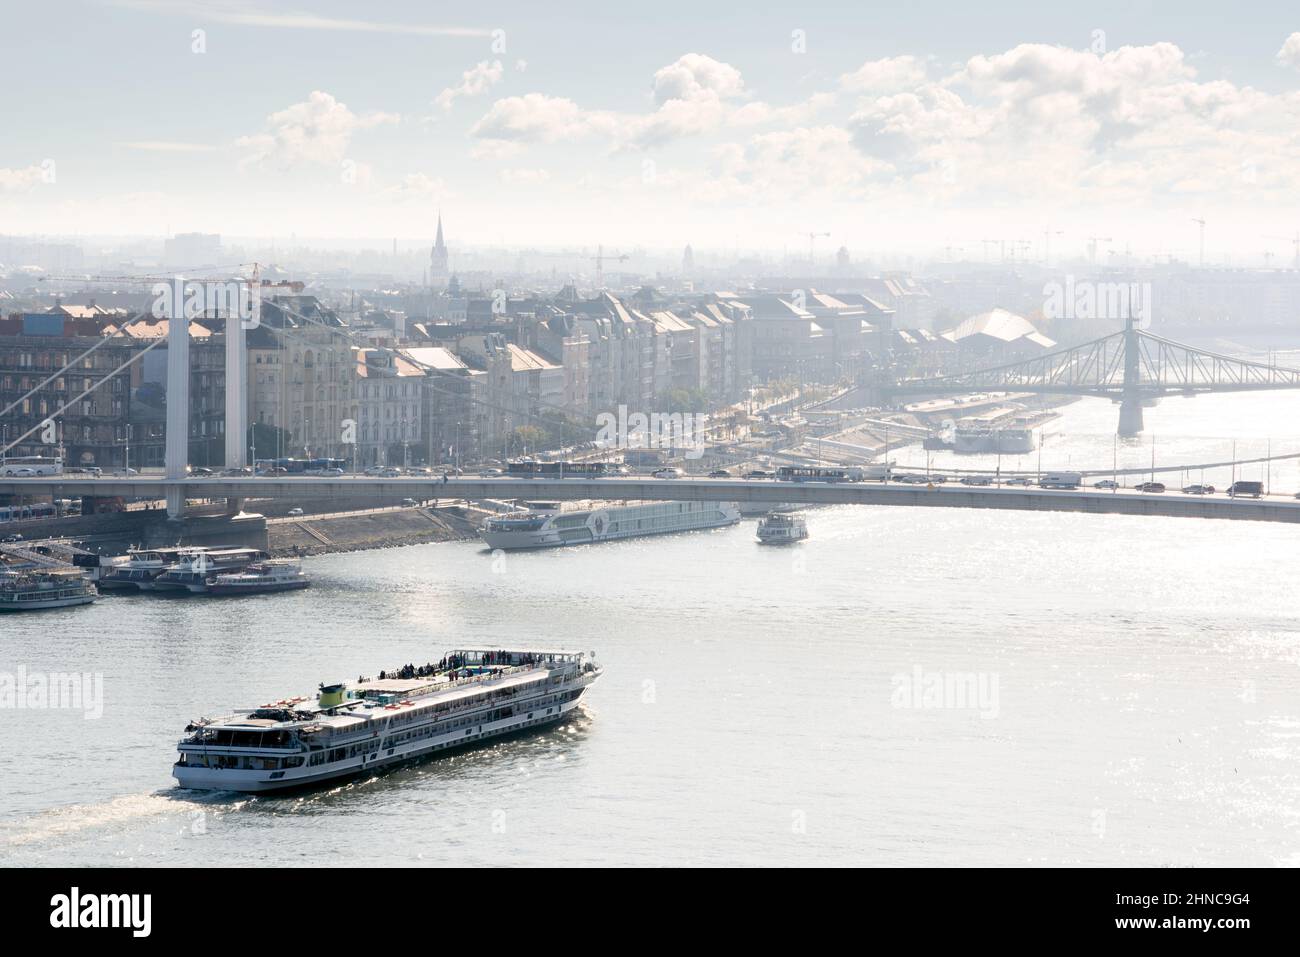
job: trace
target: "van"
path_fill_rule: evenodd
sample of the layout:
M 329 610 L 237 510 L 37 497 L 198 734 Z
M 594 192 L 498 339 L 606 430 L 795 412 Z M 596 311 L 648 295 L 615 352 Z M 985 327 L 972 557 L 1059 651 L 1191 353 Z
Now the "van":
M 1230 497 L 1247 496 L 1257 498 L 1261 497 L 1263 493 L 1263 483 L 1259 481 L 1236 481 L 1228 488 L 1227 493 Z
M 1039 483 L 1039 488 L 1075 489 L 1079 488 L 1083 480 L 1082 474 L 1077 472 L 1050 472 L 1044 474 Z

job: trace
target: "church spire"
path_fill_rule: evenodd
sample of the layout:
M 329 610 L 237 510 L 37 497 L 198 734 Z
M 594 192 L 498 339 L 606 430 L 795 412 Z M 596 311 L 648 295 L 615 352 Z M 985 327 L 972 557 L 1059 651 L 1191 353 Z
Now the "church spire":
M 435 243 L 432 248 L 430 257 L 429 282 L 430 287 L 440 289 L 445 288 L 449 277 L 449 258 L 447 248 L 445 244 L 440 210 L 439 209 Z

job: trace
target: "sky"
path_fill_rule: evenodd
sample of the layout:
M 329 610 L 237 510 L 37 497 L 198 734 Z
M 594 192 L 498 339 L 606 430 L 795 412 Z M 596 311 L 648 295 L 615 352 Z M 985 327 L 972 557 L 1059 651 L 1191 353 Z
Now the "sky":
M 0 42 L 0 234 L 66 236 L 217 232 L 229 237 L 430 240 L 441 210 L 450 245 L 695 247 L 696 251 L 791 250 L 846 248 L 862 257 L 885 249 L 942 250 L 978 259 L 994 239 L 1040 257 L 1045 240 L 1056 254 L 1083 253 L 1090 236 L 1149 255 L 1198 256 L 1202 218 L 1209 262 L 1289 261 L 1300 224 L 1300 6 L 1214 3 L 751 3 L 746 5 L 577 3 L 254 2 L 250 0 L 4 0 Z

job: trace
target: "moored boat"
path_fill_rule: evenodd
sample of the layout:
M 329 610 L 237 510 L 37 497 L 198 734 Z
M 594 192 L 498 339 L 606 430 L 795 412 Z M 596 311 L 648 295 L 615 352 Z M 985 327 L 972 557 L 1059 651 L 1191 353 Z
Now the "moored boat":
M 0 573 L 0 612 L 49 609 L 94 603 L 99 596 L 95 585 L 77 568 L 40 568 Z
M 240 571 L 220 574 L 209 580 L 207 590 L 208 594 L 221 596 L 280 592 L 308 588 L 311 582 L 302 569 L 300 562 L 292 559 L 270 559 L 252 564 Z
M 484 542 L 493 549 L 527 549 L 591 543 L 677 532 L 717 528 L 737 524 L 742 517 L 735 503 L 721 502 L 668 501 L 563 510 L 558 502 L 532 502 L 524 511 L 490 517 L 479 531 Z
M 141 590 L 170 567 L 188 556 L 204 550 L 198 547 L 173 547 L 169 548 L 129 548 L 125 561 L 107 566 L 100 572 L 99 585 L 101 590 Z
M 249 548 L 231 548 L 227 549 L 201 549 L 192 554 L 184 556 L 151 581 L 140 586 L 143 590 L 200 593 L 208 591 L 208 581 L 223 573 L 237 571 L 253 563 L 267 560 L 269 556 L 265 551 Z

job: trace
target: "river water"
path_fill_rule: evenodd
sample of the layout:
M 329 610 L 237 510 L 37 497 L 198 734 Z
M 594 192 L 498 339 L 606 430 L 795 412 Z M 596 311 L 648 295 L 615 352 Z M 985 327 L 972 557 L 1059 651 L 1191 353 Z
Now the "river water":
M 94 606 L 0 619 L 0 673 L 103 675 L 102 717 L 70 709 L 0 709 L 0 864 L 482 864 L 1267 865 L 1300 863 L 1300 606 L 1294 590 L 1297 528 L 1254 522 L 888 507 L 832 507 L 808 512 L 811 540 L 790 549 L 757 547 L 752 522 L 726 530 L 497 558 L 468 542 L 311 558 L 309 592 L 228 600 L 109 595 Z M 177 792 L 169 776 L 174 743 L 189 718 L 315 690 L 317 683 L 435 658 L 456 645 L 539 645 L 595 649 L 606 670 L 570 726 L 287 799 Z M 1166 401 L 1146 415 L 1160 464 L 1211 460 L 1239 443 L 1239 454 L 1300 451 L 1300 395 L 1244 395 Z M 1113 405 L 1085 399 L 1049 426 L 1043 468 L 1149 464 L 1150 437 L 1117 446 Z M 1275 490 L 1300 488 L 1295 460 L 1273 464 Z

